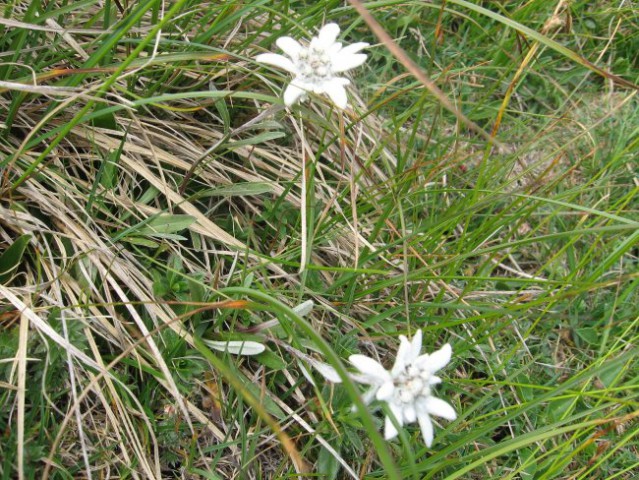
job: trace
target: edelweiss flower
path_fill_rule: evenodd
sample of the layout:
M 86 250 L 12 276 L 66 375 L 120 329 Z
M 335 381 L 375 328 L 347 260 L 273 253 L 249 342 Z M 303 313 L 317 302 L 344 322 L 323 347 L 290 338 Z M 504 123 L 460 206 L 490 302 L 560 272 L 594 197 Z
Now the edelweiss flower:
M 361 42 L 344 47 L 336 40 L 340 30 L 339 26 L 333 22 L 322 27 L 317 36 L 312 38 L 308 46 L 304 46 L 291 37 L 281 37 L 275 42 L 278 46 L 287 56 L 270 53 L 261 54 L 256 57 L 256 61 L 279 67 L 293 74 L 294 78 L 284 92 L 284 103 L 290 107 L 309 92 L 319 94 L 327 94 L 338 107 L 344 109 L 347 105 L 347 98 L 345 88 L 350 82 L 347 78 L 340 77 L 335 75 L 359 66 L 365 62 L 367 55 L 359 52 L 369 44 Z
M 387 402 L 399 425 L 410 424 L 418 421 L 426 444 L 430 448 L 434 437 L 431 414 L 450 420 L 456 420 L 456 413 L 450 404 L 432 395 L 432 387 L 442 380 L 433 374 L 449 363 L 453 351 L 448 343 L 432 354 L 420 354 L 422 343 L 422 333 L 420 329 L 410 342 L 404 335 L 400 336 L 400 345 L 393 368 L 388 372 L 378 361 L 363 355 L 353 355 L 348 359 L 362 374 L 358 381 L 372 386 L 363 399 L 368 403 L 374 399 Z M 385 437 L 388 441 L 399 434 L 390 417 L 385 418 Z

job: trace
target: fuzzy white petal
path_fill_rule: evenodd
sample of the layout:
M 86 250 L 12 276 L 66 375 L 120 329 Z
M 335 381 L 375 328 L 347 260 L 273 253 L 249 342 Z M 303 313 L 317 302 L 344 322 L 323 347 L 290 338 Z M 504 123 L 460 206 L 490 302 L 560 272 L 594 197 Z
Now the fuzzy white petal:
M 355 372 L 350 372 L 349 375 L 351 379 L 355 382 L 366 385 L 375 385 L 378 389 L 382 382 L 378 379 L 371 378 L 369 375 L 367 375 Z
M 432 396 L 424 400 L 424 407 L 427 412 L 432 415 L 438 416 L 448 420 L 454 420 L 458 417 L 452 406 L 443 400 Z
M 363 403 L 367 405 L 373 401 L 373 399 L 375 399 L 377 391 L 378 391 L 378 387 L 374 387 L 370 389 L 362 396 L 362 399 Z
M 385 432 L 384 436 L 387 441 L 396 437 L 398 433 L 398 431 L 393 422 L 388 415 L 385 419 Z M 403 426 L 403 417 L 401 408 L 393 403 L 389 403 L 389 406 L 399 426 Z
M 340 52 L 342 49 L 342 43 L 338 42 L 334 42 L 327 51 L 326 53 L 333 58 L 332 56 L 336 53 Z
M 336 39 L 340 32 L 340 29 L 338 25 L 334 23 L 330 23 L 323 26 L 320 30 L 317 37 L 318 41 L 318 44 L 325 48 L 330 48 L 331 45 L 334 44 Z
M 344 55 L 341 51 L 332 56 L 332 60 L 331 64 L 333 73 L 338 73 L 350 70 L 359 66 L 363 64 L 367 60 L 367 55 L 363 54 L 348 54 Z
M 425 354 L 420 355 L 415 359 L 414 364 L 414 365 L 420 369 L 422 369 L 430 372 L 431 371 L 425 368 L 428 364 L 430 360 L 430 355 L 427 353 L 423 353 Z
M 424 366 L 424 369 L 432 373 L 436 372 L 445 366 L 450 362 L 452 351 L 450 344 L 445 344 L 441 349 L 431 354 L 430 355 L 428 361 Z
M 426 413 L 420 413 L 417 417 L 420 427 L 424 441 L 427 447 L 431 447 L 434 437 L 433 425 L 429 415 Z
M 417 418 L 417 414 L 416 409 L 414 405 L 408 404 L 410 405 L 405 406 L 403 412 L 404 420 L 405 420 L 407 424 L 413 423 L 415 422 Z
M 411 342 L 411 363 L 415 361 L 419 356 L 422 346 L 422 329 L 416 331 L 414 336 Z
M 374 386 L 368 390 L 363 394 L 362 399 L 363 403 L 366 405 L 370 404 L 375 398 L 377 392 L 379 388 L 378 386 Z M 350 408 L 352 412 L 357 412 L 357 407 L 358 406 L 354 405 Z
M 338 78 L 334 78 L 324 83 L 324 89 L 333 102 L 337 107 L 341 109 L 345 109 L 348 105 L 348 101 L 346 91 L 344 87 L 344 79 Z
M 340 50 L 341 55 L 342 54 L 349 55 L 355 54 L 359 52 L 363 49 L 369 47 L 369 44 L 365 42 L 359 42 L 352 44 L 345 47 Z
M 380 363 L 373 359 L 364 355 L 356 354 L 349 357 L 349 361 L 362 373 L 368 376 L 377 383 L 381 384 L 391 380 L 390 374 Z
M 283 97 L 285 105 L 289 107 L 293 105 L 302 97 L 306 94 L 306 91 L 293 83 L 292 83 L 285 89 Z
M 429 385 L 434 385 L 439 384 L 443 381 L 442 380 L 440 377 L 433 375 L 429 377 L 428 381 Z
M 393 396 L 395 388 L 393 382 L 389 382 L 382 384 L 377 392 L 376 396 L 377 400 L 383 401 L 387 401 Z
M 278 67 L 283 69 L 293 74 L 297 74 L 297 70 L 295 66 L 292 61 L 288 58 L 282 55 L 270 53 L 265 53 L 256 56 L 255 59 L 258 62 Z
M 385 440 L 390 440 L 396 437 L 398 433 L 397 429 L 394 425 L 390 417 L 386 417 L 385 419 L 384 436 Z
M 288 55 L 293 58 L 295 58 L 303 48 L 301 44 L 296 40 L 290 37 L 286 36 L 285 37 L 281 37 L 276 40 L 276 45 Z
M 330 87 L 330 85 L 329 81 L 325 81 L 320 83 L 315 83 L 309 84 L 309 90 L 318 95 L 326 93 Z
M 411 349 L 411 344 L 408 340 L 404 335 L 400 335 L 400 345 L 397 352 L 396 357 L 391 373 L 394 377 L 404 370 L 406 366 L 410 361 Z

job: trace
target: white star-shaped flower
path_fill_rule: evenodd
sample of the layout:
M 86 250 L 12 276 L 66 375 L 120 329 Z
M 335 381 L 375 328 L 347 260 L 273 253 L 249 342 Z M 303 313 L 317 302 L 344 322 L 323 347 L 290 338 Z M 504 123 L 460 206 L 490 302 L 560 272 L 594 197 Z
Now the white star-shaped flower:
M 338 108 L 345 109 L 348 103 L 345 87 L 351 82 L 347 79 L 336 75 L 357 67 L 365 62 L 367 55 L 359 52 L 370 45 L 362 41 L 345 47 L 336 40 L 340 30 L 339 25 L 330 22 L 321 28 L 317 37 L 313 37 L 307 47 L 291 37 L 281 37 L 275 41 L 277 45 L 287 56 L 271 53 L 260 54 L 256 57 L 256 61 L 281 68 L 293 74 L 294 78 L 284 92 L 284 103 L 289 107 L 305 97 L 308 92 L 312 92 L 316 94 L 327 94 Z
M 442 380 L 433 374 L 448 364 L 451 358 L 452 350 L 449 344 L 444 345 L 441 349 L 431 354 L 420 354 L 422 343 L 422 333 L 420 329 L 410 342 L 404 335 L 400 336 L 400 345 L 394 365 L 390 371 L 386 370 L 378 361 L 363 355 L 353 355 L 348 359 L 363 374 L 357 380 L 372 387 L 365 395 L 364 400 L 367 404 L 374 399 L 386 402 L 400 426 L 418 421 L 426 446 L 431 447 L 434 436 L 433 426 L 430 416 L 434 415 L 449 420 L 456 420 L 456 413 L 450 404 L 432 395 L 432 387 Z M 397 436 L 398 432 L 390 417 L 385 418 L 385 438 L 389 440 Z

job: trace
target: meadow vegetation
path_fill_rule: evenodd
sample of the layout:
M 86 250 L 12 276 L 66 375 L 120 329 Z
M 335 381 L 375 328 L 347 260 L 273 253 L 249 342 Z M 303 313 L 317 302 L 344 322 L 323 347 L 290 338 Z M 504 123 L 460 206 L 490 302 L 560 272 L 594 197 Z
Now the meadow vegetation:
M 406 56 L 400 59 L 348 1 L 212 2 L 189 0 L 4 0 L 0 5 L 0 478 L 99 478 L 268 479 L 272 478 L 461 479 L 633 479 L 639 473 L 639 100 L 639 4 L 624 0 L 481 0 L 378 0 L 363 4 Z M 406 426 L 392 442 L 383 440 L 384 410 L 360 401 L 365 389 L 345 376 L 350 354 L 365 354 L 391 368 L 402 334 L 410 337 L 422 329 L 424 350 L 431 353 L 449 342 L 454 352 L 435 394 L 453 405 L 458 419 L 438 422 L 432 447 L 426 448 L 417 425 Z M 322 95 L 285 109 L 281 97 L 291 75 L 255 61 L 257 55 L 278 50 L 274 42 L 283 35 L 309 40 L 328 21 L 339 24 L 344 42 L 369 42 L 367 62 L 352 72 L 348 108 L 341 111 Z M 211 341 L 251 340 L 267 347 L 259 355 L 237 355 L 211 348 Z M 326 381 L 317 362 L 330 365 L 345 379 L 341 385 Z M 315 304 L 311 312 L 296 307 L 309 300 Z M 418 67 L 421 77 L 407 69 L 407 60 Z

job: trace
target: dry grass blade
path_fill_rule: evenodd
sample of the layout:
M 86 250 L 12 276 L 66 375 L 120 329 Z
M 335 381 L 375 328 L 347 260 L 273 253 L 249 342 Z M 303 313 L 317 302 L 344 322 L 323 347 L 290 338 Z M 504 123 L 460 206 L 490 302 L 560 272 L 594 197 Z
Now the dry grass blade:
M 77 95 L 77 89 L 64 87 L 56 87 L 37 85 L 28 85 L 14 82 L 0 81 L 0 89 L 12 90 L 33 93 L 48 96 L 64 96 Z
M 24 461 L 25 453 L 24 449 L 25 441 L 25 407 L 26 381 L 27 345 L 29 325 L 29 319 L 24 315 L 20 315 L 19 349 L 17 353 L 18 372 L 17 381 L 17 393 L 18 397 L 17 418 L 18 442 L 19 446 L 17 457 L 18 465 L 17 467 L 19 479 L 21 480 L 25 478 L 24 466 Z

